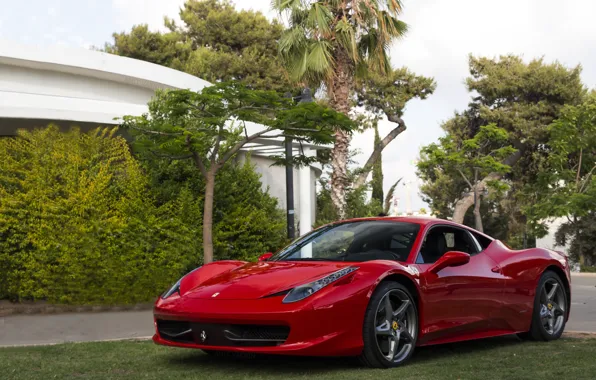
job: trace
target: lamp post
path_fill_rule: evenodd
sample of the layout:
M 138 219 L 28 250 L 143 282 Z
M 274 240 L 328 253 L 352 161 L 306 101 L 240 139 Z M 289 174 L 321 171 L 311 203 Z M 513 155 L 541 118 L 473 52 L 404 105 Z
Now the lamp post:
M 287 230 L 287 236 L 291 241 L 295 238 L 294 215 L 295 215 L 294 204 L 294 194 L 292 154 L 292 138 L 288 136 L 285 139 L 285 147 L 286 163 L 285 167 L 286 181 L 286 208 Z M 291 93 L 288 92 L 283 96 L 287 98 L 292 98 Z
M 286 168 L 286 201 L 287 233 L 288 238 L 292 240 L 295 238 L 295 228 L 294 191 L 293 168 L 293 146 L 291 137 L 287 136 L 285 139 Z M 304 88 L 300 96 L 294 98 L 289 92 L 284 95 L 287 98 L 292 98 L 299 101 L 299 103 L 313 102 L 311 91 L 309 88 Z

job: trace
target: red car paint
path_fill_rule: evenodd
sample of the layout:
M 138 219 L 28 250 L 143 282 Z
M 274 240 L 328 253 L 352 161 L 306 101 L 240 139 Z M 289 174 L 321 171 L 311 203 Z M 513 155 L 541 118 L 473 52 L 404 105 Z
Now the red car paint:
M 485 236 L 467 227 L 443 220 L 431 218 L 384 217 L 380 218 L 356 219 L 350 221 L 373 220 L 405 222 L 419 224 L 420 229 L 407 260 L 403 262 L 380 260 L 362 262 L 288 261 L 261 261 L 254 263 L 238 261 L 220 261 L 206 265 L 184 277 L 180 284 L 180 292 L 165 299 L 159 298 L 155 304 L 154 315 L 156 320 L 246 325 L 265 325 L 288 326 L 290 331 L 285 343 L 275 346 L 260 347 L 216 346 L 194 342 L 176 342 L 163 338 L 157 330 L 153 338 L 155 343 L 172 346 L 242 352 L 320 356 L 359 355 L 363 347 L 362 331 L 365 312 L 371 296 L 378 284 L 389 278 L 409 282 L 415 290 L 419 317 L 418 346 L 460 341 L 524 332 L 529 330 L 535 293 L 541 274 L 548 269 L 556 270 L 561 276 L 569 293 L 570 275 L 566 257 L 554 251 L 536 248 L 519 251 L 511 250 L 495 239 L 481 252 L 470 257 L 469 262 L 463 265 L 445 268 L 435 273 L 431 271 L 432 264 L 415 264 L 425 235 L 431 227 L 438 225 L 454 226 Z M 293 303 L 282 303 L 284 295 L 275 294 L 312 281 L 348 266 L 357 266 L 359 269 L 304 299 Z

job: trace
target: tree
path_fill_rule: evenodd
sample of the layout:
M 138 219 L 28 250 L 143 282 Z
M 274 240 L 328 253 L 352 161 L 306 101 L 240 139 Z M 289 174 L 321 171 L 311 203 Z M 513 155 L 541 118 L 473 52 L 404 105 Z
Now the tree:
M 509 172 L 512 167 L 502 162 L 517 150 L 508 144 L 509 135 L 507 131 L 492 124 L 485 126 L 481 126 L 476 135 L 469 139 L 459 140 L 450 135 L 440 138 L 438 144 L 433 143 L 421 149 L 421 158 L 418 163 L 418 168 L 424 180 L 433 180 L 426 177 L 426 173 L 434 171 L 433 176 L 445 175 L 461 177 L 468 187 L 465 191 L 474 193 L 475 205 L 474 209 L 475 221 L 475 228 L 483 232 L 482 220 L 480 212 L 480 186 L 479 177 L 485 177 L 491 173 L 503 175 Z M 507 186 L 497 181 L 492 181 L 486 185 L 502 189 Z
M 397 124 L 384 138 L 375 143 L 375 147 L 360 172 L 353 186 L 358 187 L 364 185 L 372 168 L 381 158 L 381 152 L 396 138 L 408 128 L 403 118 L 403 114 L 409 101 L 416 98 L 423 100 L 432 94 L 436 88 L 436 83 L 433 78 L 415 75 L 406 68 L 400 68 L 381 74 L 371 71 L 365 77 L 356 77 L 355 88 L 357 106 L 363 107 L 377 119 L 385 118 L 390 122 Z
M 103 50 L 108 53 L 124 56 L 149 62 L 179 70 L 184 70 L 191 54 L 192 47 L 190 41 L 186 40 L 184 36 L 176 32 L 163 33 L 159 32 L 151 32 L 146 24 L 133 27 L 130 33 L 113 33 L 114 43 L 111 45 L 106 43 Z
M 233 80 L 255 89 L 285 91 L 291 88 L 286 74 L 277 52 L 277 42 L 282 33 L 283 26 L 276 21 L 269 21 L 262 13 L 249 10 L 236 10 L 229 0 L 186 0 L 179 13 L 182 24 L 178 25 L 167 18 L 165 24 L 169 31 L 165 33 L 149 31 L 147 25 L 134 26 L 130 32 L 114 33 L 114 43 L 104 45 L 104 51 L 110 53 L 147 61 L 180 70 L 214 83 Z
M 337 111 L 347 115 L 351 107 L 350 96 L 354 88 L 354 77 L 357 72 L 364 73 L 370 70 L 383 74 L 390 71 L 390 67 L 387 49 L 391 42 L 405 34 L 408 26 L 397 18 L 403 8 L 398 0 L 381 1 L 377 0 L 364 1 L 360 0 L 336 1 L 332 0 L 310 1 L 275 0 L 272 6 L 283 15 L 288 15 L 289 27 L 283 34 L 279 42 L 279 50 L 292 80 L 317 86 L 323 84 L 328 96 L 330 106 Z M 348 184 L 348 163 L 350 135 L 338 129 L 335 133 L 335 140 L 331 155 L 332 160 L 331 197 L 340 219 L 346 216 L 346 188 Z
M 561 108 L 567 104 L 577 104 L 584 96 L 585 90 L 580 78 L 581 67 L 569 69 L 558 63 L 545 64 L 542 59 L 533 60 L 527 64 L 519 57 L 509 55 L 495 59 L 470 57 L 470 69 L 471 77 L 466 80 L 468 91 L 479 93 L 469 105 L 469 110 L 462 115 L 467 125 L 467 131 L 456 131 L 460 134 L 474 134 L 479 127 L 493 122 L 510 133 L 511 144 L 518 150 L 503 160 L 503 164 L 513 167 L 512 176 L 523 183 L 535 180 L 536 167 L 544 160 L 544 153 L 540 148 L 547 138 L 547 127 L 558 115 Z M 457 200 L 452 219 L 461 223 L 467 211 L 473 203 L 473 194 L 467 194 Z M 480 192 L 488 188 L 488 183 L 502 178 L 503 174 L 493 172 L 483 178 L 478 186 Z M 450 126 L 458 126 L 457 121 Z
M 250 157 L 245 154 L 238 159 L 230 161 L 219 170 L 214 190 L 213 221 L 214 258 L 253 261 L 264 252 L 275 251 L 286 244 L 285 213 L 278 208 L 278 200 L 263 189 L 259 174 L 255 170 Z M 195 268 L 203 263 L 202 226 L 202 214 L 204 207 L 204 197 L 205 179 L 190 160 L 173 160 L 166 158 L 157 157 L 150 151 L 137 151 L 136 153 L 149 179 L 149 188 L 159 208 L 169 211 L 163 217 L 177 219 L 184 225 L 192 243 L 193 260 L 188 270 Z
M 391 205 L 391 201 L 393 197 L 395 189 L 402 180 L 404 178 L 400 178 L 391 186 L 386 196 L 384 204 L 384 208 L 383 212 L 386 214 L 389 214 Z
M 569 221 L 562 224 L 556 232 L 555 237 L 556 244 L 560 246 L 569 246 L 569 254 L 570 258 L 577 262 L 583 263 L 580 267 L 581 271 L 594 271 L 594 265 L 596 265 L 596 212 L 590 211 L 585 215 Z
M 384 203 L 383 188 L 383 179 L 382 162 L 382 158 L 380 155 L 373 167 L 372 188 L 372 198 L 378 200 L 380 203 Z M 374 143 L 376 147 L 380 142 L 380 138 L 377 125 L 374 127 L 375 134 Z
M 205 180 L 203 220 L 203 241 L 204 263 L 213 261 L 213 210 L 216 176 L 221 168 L 240 151 L 245 144 L 260 138 L 274 138 L 291 136 L 294 140 L 326 144 L 332 141 L 332 132 L 338 128 L 348 134 L 352 127 L 352 122 L 346 116 L 314 103 L 292 104 L 291 100 L 285 99 L 272 91 L 251 90 L 238 83 L 221 83 L 204 89 L 198 93 L 187 90 L 161 91 L 149 104 L 149 113 L 139 117 L 126 116 L 122 125 L 131 131 L 135 139 L 135 148 L 142 150 L 147 150 L 157 157 L 168 158 L 174 160 L 191 160 Z M 259 131 L 248 132 L 247 123 L 258 123 Z M 298 156 L 293 160 L 298 163 L 308 163 L 310 158 Z
M 568 217 L 569 221 L 564 228 L 563 236 L 573 237 L 577 243 L 577 256 L 581 265 L 585 265 L 584 250 L 582 246 L 582 218 L 588 219 L 596 208 L 596 141 L 596 93 L 592 93 L 583 104 L 575 106 L 568 105 L 562 109 L 560 117 L 549 127 L 550 138 L 548 142 L 548 157 L 545 167 L 538 175 L 538 181 L 533 184 L 529 184 L 526 191 L 534 193 L 538 201 L 527 210 L 532 220 L 537 223 L 546 218 L 555 217 Z
M 475 93 L 467 109 L 444 123 L 442 127 L 453 141 L 460 142 L 471 138 L 476 135 L 481 127 L 492 123 L 508 132 L 510 145 L 518 150 L 502 160 L 501 164 L 512 167 L 508 173 L 492 172 L 480 179 L 477 188 L 478 192 L 489 191 L 489 203 L 495 207 L 487 209 L 490 224 L 507 230 L 491 231 L 494 235 L 509 236 L 524 234 L 526 218 L 521 205 L 535 202 L 522 192 L 525 184 L 534 183 L 548 156 L 548 152 L 545 148 L 548 138 L 548 126 L 558 117 L 563 106 L 567 104 L 577 104 L 582 101 L 585 91 L 580 79 L 581 67 L 569 69 L 558 63 L 545 63 L 541 58 L 527 63 L 517 56 L 503 56 L 497 59 L 471 57 L 469 62 L 471 75 L 466 81 L 469 92 Z M 457 222 L 465 222 L 467 212 L 474 203 L 473 192 L 465 192 L 470 185 L 459 175 L 437 173 L 429 168 L 418 172 L 425 182 L 421 188 L 424 198 L 431 205 L 432 213 L 440 217 L 450 217 Z M 499 188 L 488 186 L 495 181 L 506 181 L 509 190 L 502 194 L 492 193 Z M 508 222 L 498 221 L 503 213 L 508 216 Z

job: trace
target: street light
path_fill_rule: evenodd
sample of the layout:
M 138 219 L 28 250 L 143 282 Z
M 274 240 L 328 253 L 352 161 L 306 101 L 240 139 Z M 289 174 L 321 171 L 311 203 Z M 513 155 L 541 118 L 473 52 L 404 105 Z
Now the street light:
M 295 214 L 294 205 L 294 195 L 293 172 L 293 153 L 292 138 L 288 136 L 285 139 L 286 170 L 286 201 L 287 233 L 288 238 L 292 240 L 295 238 L 295 233 L 294 218 Z M 291 93 L 287 92 L 283 97 L 295 99 L 300 103 L 313 102 L 312 94 L 310 88 L 304 88 L 300 96 L 296 97 L 292 97 Z

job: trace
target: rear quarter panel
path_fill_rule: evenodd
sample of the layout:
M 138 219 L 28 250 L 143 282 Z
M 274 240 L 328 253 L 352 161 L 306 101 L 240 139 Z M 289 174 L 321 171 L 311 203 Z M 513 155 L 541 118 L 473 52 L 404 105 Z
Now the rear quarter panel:
M 502 274 L 505 278 L 504 293 L 503 323 L 508 325 L 515 331 L 529 331 L 532 312 L 538 283 L 542 274 L 549 269 L 553 270 L 559 274 L 566 287 L 569 295 L 570 291 L 569 285 L 570 281 L 568 260 L 565 256 L 554 251 L 540 248 L 534 248 L 523 250 L 512 250 L 496 239 L 484 252 L 498 263 Z M 568 296 L 567 310 L 569 310 L 570 297 Z

